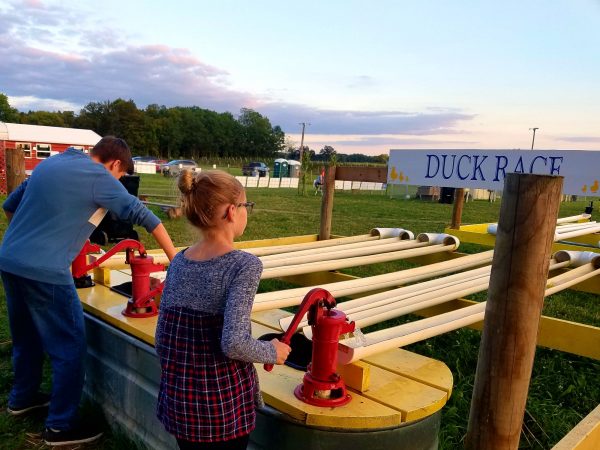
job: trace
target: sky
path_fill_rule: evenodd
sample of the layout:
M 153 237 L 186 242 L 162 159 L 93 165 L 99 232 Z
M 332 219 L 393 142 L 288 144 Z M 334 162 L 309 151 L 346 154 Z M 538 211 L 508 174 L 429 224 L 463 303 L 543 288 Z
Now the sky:
M 0 1 L 0 92 L 7 94 L 10 104 L 20 110 L 79 110 L 88 103 L 124 98 L 134 100 L 140 109 L 154 103 L 167 106 L 194 106 L 237 115 L 242 107 L 252 108 L 283 128 L 291 144 L 300 145 L 301 123 L 306 123 L 304 144 L 317 151 L 327 144 L 340 153 L 386 154 L 391 149 L 530 149 L 533 127 L 538 127 L 534 148 L 600 150 L 600 0 L 526 0 L 514 1 L 344 0 L 314 1 L 152 0 L 54 1 L 46 0 Z

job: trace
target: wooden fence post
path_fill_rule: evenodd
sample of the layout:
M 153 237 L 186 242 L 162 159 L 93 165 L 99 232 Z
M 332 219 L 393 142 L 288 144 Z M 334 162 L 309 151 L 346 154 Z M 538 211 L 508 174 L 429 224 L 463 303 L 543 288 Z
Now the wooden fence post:
M 25 168 L 24 155 L 22 150 L 19 149 L 5 148 L 6 168 L 7 192 L 8 195 L 25 180 Z
M 454 202 L 453 206 L 452 221 L 450 227 L 452 229 L 459 229 L 461 224 L 463 207 L 464 206 L 465 188 L 457 188 L 455 191 Z
M 331 165 L 327 167 L 323 184 L 323 195 L 321 207 L 320 229 L 319 236 L 319 240 L 325 240 L 330 238 L 331 232 L 332 215 L 335 183 L 335 177 L 336 167 Z
M 518 448 L 536 346 L 539 325 L 562 187 L 562 177 L 521 174 L 507 174 L 500 213 L 483 330 L 465 446 L 469 450 L 501 450 Z

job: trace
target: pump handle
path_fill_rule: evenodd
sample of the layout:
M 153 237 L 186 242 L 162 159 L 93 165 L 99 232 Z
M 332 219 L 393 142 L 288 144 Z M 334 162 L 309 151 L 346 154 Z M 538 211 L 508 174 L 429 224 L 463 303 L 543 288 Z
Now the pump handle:
M 305 315 L 309 312 L 309 319 L 315 318 L 318 314 L 318 309 L 321 305 L 330 309 L 335 307 L 336 303 L 335 299 L 328 290 L 320 288 L 314 288 L 306 294 L 301 304 L 299 309 L 282 338 L 281 341 L 289 346 L 292 336 L 296 331 L 299 324 Z M 270 372 L 273 368 L 273 364 L 264 364 L 264 369 Z

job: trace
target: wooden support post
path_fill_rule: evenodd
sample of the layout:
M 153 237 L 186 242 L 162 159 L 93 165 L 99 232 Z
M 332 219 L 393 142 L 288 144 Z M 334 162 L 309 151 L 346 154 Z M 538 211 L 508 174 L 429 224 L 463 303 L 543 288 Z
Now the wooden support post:
M 6 148 L 5 150 L 6 166 L 7 194 L 9 194 L 25 180 L 25 168 L 24 155 L 22 150 L 18 149 Z
M 518 449 L 519 441 L 536 346 L 537 337 L 562 185 L 562 177 L 521 174 L 507 174 L 500 213 L 481 343 L 465 446 L 468 450 Z
M 452 221 L 450 227 L 452 229 L 459 229 L 461 224 L 462 213 L 464 204 L 465 190 L 464 188 L 456 188 L 455 192 L 452 217 Z
M 335 183 L 335 178 L 336 166 L 327 166 L 323 188 L 324 188 L 321 209 L 319 240 L 325 240 L 330 238 L 331 232 L 332 215 Z

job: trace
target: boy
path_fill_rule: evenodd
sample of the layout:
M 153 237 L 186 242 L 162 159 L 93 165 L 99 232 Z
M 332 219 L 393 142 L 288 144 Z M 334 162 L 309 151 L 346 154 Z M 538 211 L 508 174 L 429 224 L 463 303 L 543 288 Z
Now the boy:
M 124 140 L 109 136 L 100 140 L 88 155 L 71 148 L 40 163 L 29 178 L 11 193 L 3 205 L 9 224 L 0 249 L 0 270 L 6 294 L 13 349 L 14 384 L 9 397 L 8 412 L 17 415 L 49 405 L 46 427 L 42 435 L 46 443 L 53 446 L 90 442 L 102 436 L 100 431 L 78 422 L 77 413 L 84 382 L 84 360 L 86 345 L 83 312 L 70 271 L 70 265 L 90 235 L 109 209 L 121 218 L 142 226 L 151 233 L 171 260 L 176 251 L 166 230 L 158 218 L 135 197 L 129 194 L 119 181 L 120 177 L 134 169 L 130 151 Z M 51 396 L 39 392 L 44 351 L 49 355 L 53 375 Z

